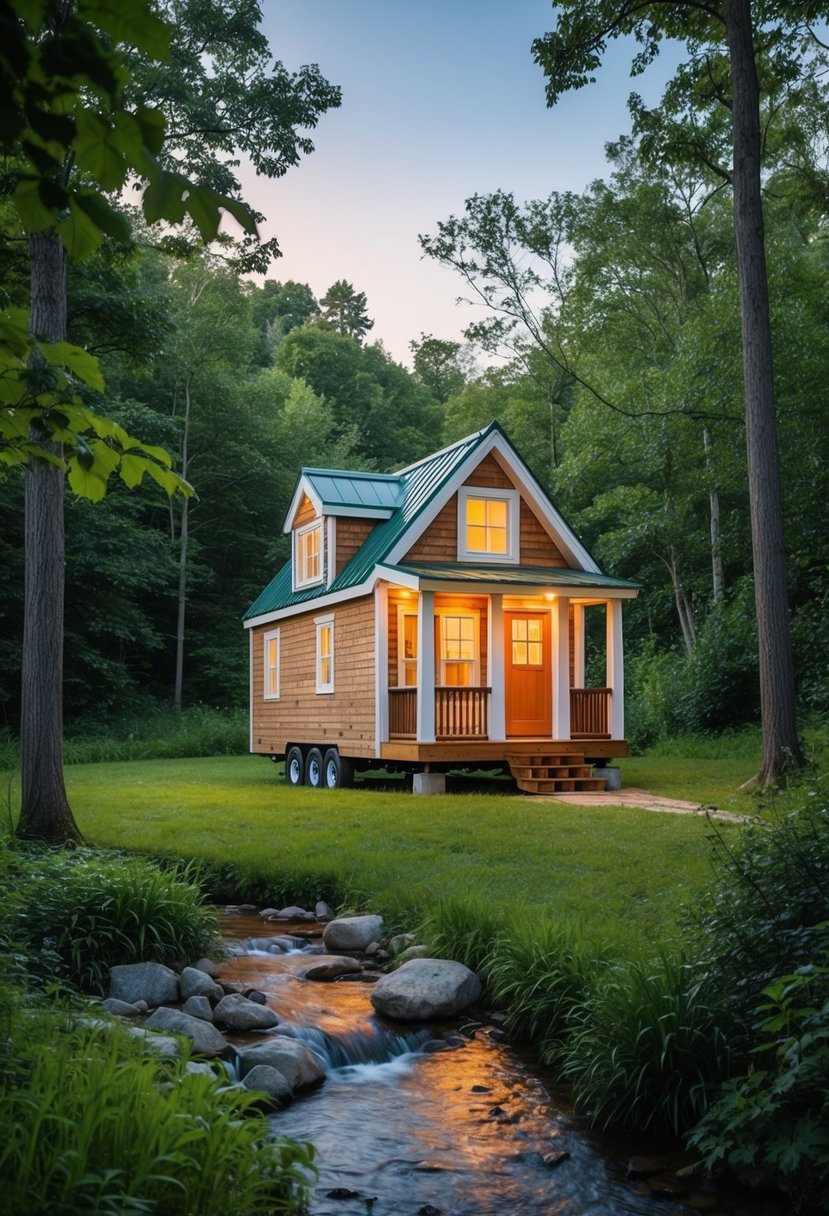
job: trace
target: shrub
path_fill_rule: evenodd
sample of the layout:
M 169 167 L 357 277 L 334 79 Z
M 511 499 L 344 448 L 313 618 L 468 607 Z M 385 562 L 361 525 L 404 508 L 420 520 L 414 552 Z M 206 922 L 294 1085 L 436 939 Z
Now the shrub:
M 28 851 L 19 855 L 17 863 L 20 898 L 14 913 L 13 937 L 36 958 L 41 974 L 68 982 L 91 992 L 104 992 L 112 965 L 152 960 L 168 964 L 200 957 L 215 945 L 216 929 L 214 914 L 203 902 L 199 888 L 192 882 L 193 870 L 165 870 L 144 860 L 80 849 L 73 852 Z
M 139 1054 L 140 1048 L 118 1034 L 75 1029 L 35 1048 L 30 1054 L 30 1073 L 24 1085 L 4 1095 L 0 1142 L 0 1211 L 7 1213 L 51 1212 L 56 1216 L 75 1216 L 82 1212 L 116 1216 L 247 1216 L 254 1213 L 298 1213 L 306 1210 L 304 1185 L 313 1156 L 311 1147 L 271 1140 L 267 1118 L 253 1110 L 258 1096 L 205 1075 L 188 1075 L 184 1061 L 167 1063 Z
M 713 1088 L 730 1074 L 730 1048 L 719 1026 L 722 1015 L 721 1005 L 700 971 L 680 960 L 666 958 L 652 964 L 633 963 L 608 969 L 585 1004 L 583 1028 L 575 1034 L 567 1052 L 563 1073 L 572 1085 L 576 1105 L 599 1127 L 679 1137 L 696 1123 L 706 1109 Z
M 706 1167 L 712 1170 L 724 1162 L 733 1167 L 761 1168 L 771 1180 L 782 1180 L 786 1190 L 795 1196 L 795 1210 L 814 1212 L 829 1210 L 829 965 L 803 967 L 794 974 L 780 977 L 763 992 L 765 1000 L 756 1011 L 766 1041 L 753 1052 L 751 1065 L 746 1074 L 729 1081 L 689 1139 L 691 1145 L 702 1153 Z M 821 926 L 821 959 L 829 963 L 829 925 Z

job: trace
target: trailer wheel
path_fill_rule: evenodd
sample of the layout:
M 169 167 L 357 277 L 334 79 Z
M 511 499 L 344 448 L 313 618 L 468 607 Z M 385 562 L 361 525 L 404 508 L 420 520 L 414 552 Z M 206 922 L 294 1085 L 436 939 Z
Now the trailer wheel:
M 323 764 L 323 786 L 328 789 L 351 787 L 354 781 L 354 769 L 351 761 L 341 756 L 336 748 L 329 748 L 325 754 Z
M 303 754 L 301 748 L 297 746 L 293 746 L 287 750 L 285 761 L 285 780 L 291 786 L 299 786 L 303 784 L 305 775 L 305 764 Z
M 323 787 L 323 758 L 320 749 L 316 747 L 313 747 L 308 750 L 306 757 L 305 780 L 307 785 L 318 790 Z

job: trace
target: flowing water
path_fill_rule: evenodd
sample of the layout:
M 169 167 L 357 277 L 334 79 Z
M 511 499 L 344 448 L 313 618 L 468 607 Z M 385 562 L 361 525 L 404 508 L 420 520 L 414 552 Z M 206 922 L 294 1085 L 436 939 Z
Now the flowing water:
M 320 1172 L 311 1203 L 312 1216 L 689 1216 L 694 1209 L 720 1216 L 771 1216 L 775 1207 L 698 1192 L 686 1202 L 657 1196 L 651 1184 L 626 1177 L 627 1162 L 643 1146 L 605 1142 L 587 1133 L 564 1104 L 553 1095 L 541 1069 L 529 1057 L 501 1041 L 491 1028 L 475 1024 L 417 1028 L 383 1024 L 370 1007 L 370 983 L 351 980 L 320 982 L 300 978 L 314 945 L 274 955 L 257 917 L 224 918 L 222 932 L 238 953 L 222 964 L 221 977 L 267 993 L 269 1006 L 283 1019 L 280 1029 L 306 1041 L 323 1062 L 327 1080 L 272 1117 L 275 1134 L 314 1143 Z M 450 1050 L 434 1050 L 438 1040 L 449 1035 Z

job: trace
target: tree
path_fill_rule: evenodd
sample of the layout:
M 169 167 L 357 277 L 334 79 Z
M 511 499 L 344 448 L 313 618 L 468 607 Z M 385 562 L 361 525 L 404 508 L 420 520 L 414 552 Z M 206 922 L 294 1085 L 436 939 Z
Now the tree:
M 352 285 L 344 280 L 337 280 L 320 300 L 324 322 L 342 336 L 346 336 L 361 342 L 366 333 L 373 328 L 374 321 L 369 318 L 366 311 L 367 305 L 365 292 L 357 293 Z
M 269 366 L 272 361 L 274 349 L 291 330 L 312 320 L 320 315 L 320 309 L 309 285 L 289 280 L 283 283 L 268 278 L 261 288 L 256 287 L 251 290 L 252 320 L 260 334 L 259 347 L 256 356 L 258 366 Z
M 552 106 L 564 92 L 590 83 L 609 39 L 633 34 L 641 48 L 633 60 L 633 72 L 641 72 L 656 56 L 663 38 L 683 39 L 691 55 L 690 65 L 680 73 L 683 83 L 699 88 L 701 79 L 717 78 L 725 49 L 730 74 L 733 208 L 734 234 L 739 275 L 747 450 L 763 730 L 763 762 L 756 779 L 763 785 L 781 779 L 788 763 L 801 764 L 803 758 L 797 732 L 795 684 L 788 611 L 782 504 L 774 394 L 771 332 L 761 193 L 761 139 L 758 61 L 764 55 L 775 61 L 778 73 L 792 77 L 798 68 L 806 24 L 822 15 L 824 7 L 817 3 L 758 3 L 753 21 L 751 0 L 724 0 L 720 3 L 677 3 L 667 0 L 644 4 L 629 0 L 621 4 L 608 0 L 562 0 L 557 29 L 533 42 L 533 52 L 548 78 L 547 101 Z
M 146 0 L 77 0 L 76 5 L 19 0 L 0 0 L 0 59 L 4 88 L 0 135 L 15 181 L 13 200 L 28 238 L 31 273 L 30 338 L 20 309 L 7 311 L 0 320 L 1 455 L 5 464 L 26 464 L 26 575 L 21 718 L 21 834 L 59 842 L 79 838 L 66 796 L 62 768 L 62 641 L 64 586 L 64 474 L 75 492 L 94 499 L 101 498 L 114 471 L 133 486 L 147 474 L 169 491 L 189 489 L 170 469 L 166 452 L 138 443 L 114 423 L 86 408 L 75 383 L 102 392 L 103 384 L 94 358 L 65 342 L 67 258 L 79 260 L 96 250 L 106 235 L 128 241 L 129 225 L 111 202 L 130 176 L 146 184 L 141 203 L 146 222 L 191 220 L 205 242 L 217 237 L 222 208 L 234 215 L 253 238 L 257 229 L 244 205 L 209 185 L 194 185 L 178 169 L 161 163 L 165 120 L 159 110 L 125 101 L 130 79 L 120 47 L 127 42 L 150 60 L 161 61 L 169 54 L 169 28 L 153 14 Z
M 474 360 L 471 348 L 461 343 L 442 339 L 421 333 L 420 340 L 408 343 L 413 355 L 414 375 L 429 391 L 436 400 L 443 404 L 454 394 L 459 393 L 472 377 Z

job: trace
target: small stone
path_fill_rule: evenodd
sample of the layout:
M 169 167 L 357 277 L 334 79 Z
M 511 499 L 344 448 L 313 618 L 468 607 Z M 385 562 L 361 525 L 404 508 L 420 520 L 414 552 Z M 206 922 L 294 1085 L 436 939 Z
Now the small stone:
M 490 1093 L 492 1092 L 490 1088 L 483 1085 L 477 1084 L 472 1086 L 470 1092 L 482 1094 L 483 1093 Z
M 433 1054 L 447 1050 L 447 1043 L 443 1040 L 437 1039 L 435 1040 L 428 1040 L 420 1048 L 421 1052 L 425 1054 Z
M 215 1008 L 213 1012 L 214 1021 L 228 1029 L 236 1031 L 243 1031 L 259 1029 L 269 1029 L 279 1024 L 279 1018 L 272 1010 L 255 1003 L 242 995 L 234 993 L 225 995 Z
M 326 1197 L 339 1200 L 357 1199 L 361 1198 L 361 1193 L 346 1187 L 338 1187 L 326 1192 Z
M 334 911 L 327 902 L 320 900 L 315 905 L 315 915 L 318 921 L 329 921 L 334 919 L 335 915 Z
M 416 1216 L 444 1216 L 443 1210 L 435 1207 L 434 1205 L 427 1203 L 419 1208 Z
M 218 974 L 218 968 L 215 962 L 207 957 L 203 957 L 192 964 L 193 969 L 204 972 L 211 978 L 215 980 Z
M 188 1015 L 207 1022 L 213 1022 L 212 1008 L 208 997 L 201 995 L 193 995 L 186 1000 L 182 1007 L 182 1012 Z
M 365 948 L 365 955 L 368 957 L 372 957 L 378 954 L 380 950 L 379 942 L 373 941 Z
M 269 919 L 278 917 L 280 913 L 278 909 L 274 907 L 268 907 L 259 911 L 259 917 L 266 920 Z
M 157 1009 L 148 1020 L 147 1025 L 148 1029 L 166 1031 L 186 1036 L 191 1040 L 195 1054 L 211 1057 L 224 1054 L 228 1046 L 222 1034 L 212 1025 L 204 1021 L 177 1010 L 162 1007 Z
M 328 957 L 323 955 L 316 958 L 314 962 L 310 963 L 304 967 L 301 974 L 306 980 L 321 981 L 333 980 L 345 975 L 360 971 L 360 964 L 354 959 L 350 957 L 333 955 Z
M 556 1168 L 569 1159 L 571 1155 L 569 1151 L 565 1150 L 561 1150 L 556 1152 L 544 1155 L 542 1159 L 544 1164 L 548 1169 L 552 1169 Z
M 302 922 L 307 922 L 316 920 L 316 916 L 305 909 L 296 906 L 289 906 L 283 908 L 270 918 L 276 920 Z
M 389 942 L 389 949 L 393 955 L 400 954 L 402 951 L 415 944 L 416 939 L 414 933 L 401 933 L 392 937 Z
M 204 996 L 214 1003 L 220 1000 L 223 994 L 222 987 L 205 972 L 199 968 L 185 967 L 179 977 L 181 998 L 184 1002 L 193 996 Z
M 490 1040 L 496 1043 L 499 1043 L 505 1040 L 506 1036 L 504 1031 L 496 1027 L 490 1029 L 488 1033 Z
M 140 1016 L 141 1011 L 135 1003 L 128 1002 L 114 998 L 107 998 L 100 1002 L 100 1010 L 113 1016 L 129 1018 Z
M 179 981 L 174 971 L 164 965 L 153 962 L 143 962 L 133 964 L 117 965 L 112 968 L 110 974 L 110 997 L 132 1004 L 141 999 L 146 1000 L 149 1006 L 159 1006 L 177 1002 L 179 998 Z
M 237 910 L 239 914 L 246 915 L 252 914 L 256 912 L 256 905 L 249 903 L 238 904 Z
M 267 995 L 258 990 L 252 989 L 246 991 L 244 994 L 248 1000 L 263 1006 L 267 1004 Z
M 247 1089 L 267 1095 L 269 1106 L 282 1106 L 292 1099 L 292 1091 L 291 1086 L 283 1074 L 274 1067 L 264 1064 L 257 1064 L 246 1074 L 242 1081 L 242 1085 Z
M 445 1037 L 444 1041 L 447 1047 L 453 1049 L 461 1048 L 466 1046 L 467 1041 L 463 1036 L 456 1034 L 450 1034 Z
M 413 945 L 406 948 L 397 956 L 396 961 L 401 964 L 416 959 L 424 958 L 428 956 L 428 948 L 424 945 L 419 944 Z
M 344 951 L 363 951 L 373 942 L 378 940 L 382 935 L 383 921 L 379 915 L 366 915 L 354 917 L 340 918 L 330 922 L 326 927 L 323 934 L 323 945 L 333 953 Z

